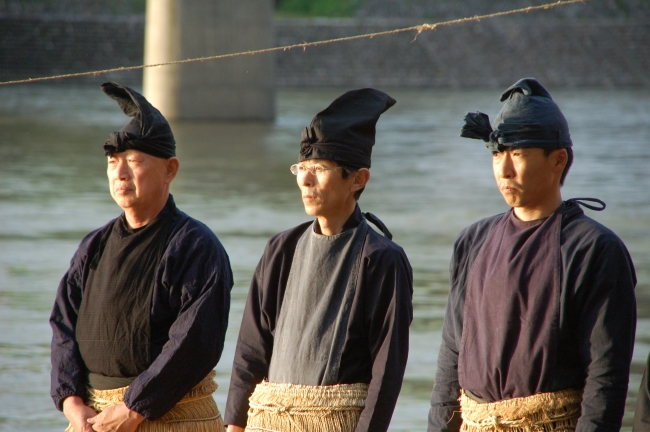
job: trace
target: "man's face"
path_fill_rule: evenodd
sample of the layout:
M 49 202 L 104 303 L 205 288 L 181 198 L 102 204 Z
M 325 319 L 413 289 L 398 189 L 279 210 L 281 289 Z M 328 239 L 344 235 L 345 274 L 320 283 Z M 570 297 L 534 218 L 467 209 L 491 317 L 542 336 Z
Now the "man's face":
M 305 167 L 309 167 L 313 165 L 319 165 L 326 169 L 333 168 L 322 172 L 321 174 L 313 174 L 309 171 L 305 170 L 297 175 L 297 182 L 302 194 L 302 198 L 306 213 L 311 216 L 322 217 L 328 218 L 345 211 L 350 206 L 351 200 L 354 201 L 354 191 L 352 187 L 354 176 L 350 175 L 345 180 L 342 176 L 342 171 L 335 162 L 323 159 L 312 159 L 298 163 Z
M 169 175 L 167 166 L 169 160 L 158 158 L 136 150 L 127 150 L 108 157 L 107 173 L 111 195 L 115 201 L 123 210 L 130 209 L 135 211 L 148 208 L 152 205 L 156 205 L 168 192 L 168 185 L 174 177 Z
M 513 149 L 500 152 L 493 152 L 493 171 L 499 189 L 507 204 L 516 208 L 532 209 L 542 206 L 556 195 L 559 188 L 559 177 L 564 165 L 557 166 L 558 156 L 557 152 L 564 152 L 564 150 L 556 150 L 546 157 L 544 150 L 539 148 L 523 148 L 521 149 Z

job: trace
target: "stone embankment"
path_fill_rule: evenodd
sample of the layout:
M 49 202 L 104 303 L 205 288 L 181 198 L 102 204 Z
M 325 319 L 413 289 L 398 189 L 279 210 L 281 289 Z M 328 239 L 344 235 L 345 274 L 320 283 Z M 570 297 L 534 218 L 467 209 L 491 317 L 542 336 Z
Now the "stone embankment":
M 640 18 L 533 18 L 529 15 L 521 18 L 514 16 L 439 28 L 417 34 L 413 32 L 275 53 L 275 82 L 280 87 L 370 86 L 417 87 L 502 87 L 523 76 L 534 76 L 549 86 L 650 86 L 650 20 L 645 15 Z M 140 16 L 74 16 L 40 15 L 24 16 L 0 15 L 0 81 L 138 65 L 143 61 L 144 18 Z M 407 27 L 427 22 L 423 19 L 352 18 L 348 19 L 277 19 L 275 23 L 275 46 L 329 39 Z M 124 72 L 84 79 L 93 82 L 115 79 L 133 85 L 141 84 L 141 72 Z

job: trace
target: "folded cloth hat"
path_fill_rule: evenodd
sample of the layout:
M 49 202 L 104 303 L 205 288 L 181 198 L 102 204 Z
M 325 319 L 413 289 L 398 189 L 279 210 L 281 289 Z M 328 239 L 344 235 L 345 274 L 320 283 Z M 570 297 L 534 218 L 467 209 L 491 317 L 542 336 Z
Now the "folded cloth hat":
M 465 118 L 465 124 L 462 128 L 460 136 L 468 138 L 481 139 L 486 142 L 486 147 L 491 151 L 503 151 L 509 148 L 539 148 L 550 149 L 567 148 L 572 146 L 568 124 L 557 104 L 553 101 L 549 92 L 534 78 L 526 78 L 518 81 L 503 93 L 500 100 L 506 101 L 493 123 L 493 129 L 486 114 L 480 112 L 468 113 Z
M 161 158 L 175 157 L 175 140 L 170 125 L 161 113 L 146 100 L 142 95 L 130 88 L 114 82 L 108 82 L 100 85 L 106 95 L 117 101 L 124 114 L 134 118 L 123 128 L 117 132 L 113 132 L 104 145 L 105 155 L 110 156 L 114 153 L 132 149 L 140 151 Z
M 311 159 L 326 159 L 357 168 L 370 168 L 372 148 L 375 142 L 376 124 L 381 114 L 397 102 L 385 93 L 371 88 L 365 88 L 346 92 L 335 100 L 324 110 L 318 113 L 313 119 L 309 127 L 305 128 L 302 133 L 299 161 Z

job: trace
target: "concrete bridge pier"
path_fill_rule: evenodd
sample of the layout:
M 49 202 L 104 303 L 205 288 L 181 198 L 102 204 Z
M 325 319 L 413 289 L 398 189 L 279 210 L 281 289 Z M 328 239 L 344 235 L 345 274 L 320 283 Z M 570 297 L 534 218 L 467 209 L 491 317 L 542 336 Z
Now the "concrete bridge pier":
M 273 58 L 272 53 L 153 68 L 144 68 L 143 89 L 145 97 L 169 119 L 220 120 L 272 120 L 274 115 Z M 145 31 L 145 65 L 184 59 L 261 49 L 271 47 L 273 42 L 272 12 L 273 0 L 147 0 Z

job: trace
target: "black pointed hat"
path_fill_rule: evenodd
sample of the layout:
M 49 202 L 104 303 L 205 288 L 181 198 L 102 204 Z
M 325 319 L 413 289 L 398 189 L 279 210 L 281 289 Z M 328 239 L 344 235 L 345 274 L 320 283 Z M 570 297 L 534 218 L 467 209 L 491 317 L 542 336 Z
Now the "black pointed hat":
M 318 113 L 313 119 L 309 127 L 303 130 L 300 151 L 299 161 L 311 159 L 326 159 L 357 168 L 369 168 L 371 164 L 371 158 L 372 148 L 375 142 L 376 124 L 381 114 L 387 110 L 396 103 L 394 99 L 381 91 L 370 88 L 365 88 L 346 92 L 335 100 L 324 110 Z
M 507 89 L 502 95 L 500 100 L 505 103 L 494 121 L 494 131 L 490 124 L 488 116 L 482 112 L 468 113 L 465 118 L 465 124 L 461 130 L 461 136 L 467 138 L 482 139 L 490 151 L 501 151 L 516 147 L 524 148 L 531 147 L 549 149 L 567 148 L 572 146 L 568 124 L 560 109 L 551 97 L 550 93 L 534 78 L 526 78 L 518 81 Z
M 108 82 L 101 85 L 101 89 L 111 98 L 117 101 L 124 114 L 134 119 L 118 132 L 113 132 L 104 145 L 104 149 L 107 156 L 130 149 L 138 150 L 156 157 L 165 158 L 175 157 L 175 140 L 170 125 L 161 113 L 146 100 L 142 95 L 130 88 L 114 82 Z

